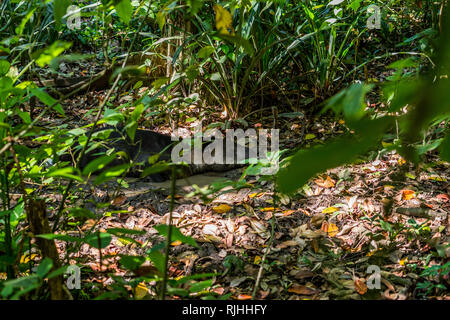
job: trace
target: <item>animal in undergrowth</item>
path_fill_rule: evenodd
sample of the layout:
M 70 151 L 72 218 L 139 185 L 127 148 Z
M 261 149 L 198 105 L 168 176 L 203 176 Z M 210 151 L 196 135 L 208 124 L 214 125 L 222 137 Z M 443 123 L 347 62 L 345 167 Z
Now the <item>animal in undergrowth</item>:
M 183 151 L 190 150 L 190 144 L 183 140 L 180 143 L 184 143 L 183 147 L 178 141 L 173 141 L 171 136 L 148 130 L 136 129 L 132 140 L 123 127 L 106 126 L 108 127 L 96 129 L 93 136 L 92 145 L 88 146 L 84 155 L 80 160 L 78 168 L 82 170 L 90 163 L 94 160 L 105 155 L 110 155 L 110 161 L 98 171 L 92 173 L 98 173 L 112 167 L 127 164 L 132 164 L 126 174 L 129 177 L 141 177 L 145 169 L 149 168 L 158 161 L 163 161 L 169 163 L 173 158 L 174 154 L 181 159 L 188 160 L 182 165 L 178 166 L 178 176 L 183 177 L 210 171 L 225 171 L 234 169 L 243 166 L 244 159 L 249 159 L 250 152 L 247 147 L 240 148 L 242 154 L 241 158 L 234 156 L 239 149 L 237 142 L 233 142 L 236 148 L 233 148 L 233 161 L 227 161 L 225 149 L 226 145 L 224 144 L 219 148 L 224 148 L 219 156 L 216 158 L 217 162 L 205 161 L 198 162 L 194 161 L 195 151 L 188 155 L 183 155 Z M 77 157 L 82 147 L 79 143 L 75 143 L 71 148 L 70 152 L 64 154 L 59 158 L 63 161 L 74 161 Z M 150 181 L 159 182 L 170 179 L 170 174 L 168 170 L 159 172 L 157 170 L 149 175 L 145 178 Z M 211 147 L 211 142 L 201 145 L 201 153 Z M 212 154 L 214 157 L 214 150 Z

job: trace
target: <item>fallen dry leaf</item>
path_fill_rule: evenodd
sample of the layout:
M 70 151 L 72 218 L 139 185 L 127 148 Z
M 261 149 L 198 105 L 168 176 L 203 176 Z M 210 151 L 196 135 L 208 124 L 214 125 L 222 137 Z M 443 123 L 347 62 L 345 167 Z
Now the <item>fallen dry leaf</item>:
M 406 200 L 410 200 L 414 198 L 415 198 L 415 192 L 412 190 L 402 190 L 402 199 Z
M 356 291 L 361 295 L 363 295 L 367 292 L 367 288 L 368 289 L 364 278 L 359 278 L 355 279 L 354 283 Z
M 338 227 L 335 224 L 324 221 L 321 228 L 322 231 L 328 234 L 328 236 L 333 237 L 337 235 L 339 231 Z
M 288 289 L 288 293 L 289 292 L 301 295 L 313 295 L 317 293 L 317 290 L 306 286 L 304 285 L 294 284 Z
M 111 201 L 111 204 L 117 206 L 123 205 L 126 202 L 127 198 L 126 196 L 122 195 L 123 196 L 119 196 Z
M 215 207 L 213 207 L 213 211 L 217 212 L 215 213 L 219 213 L 221 214 L 229 212 L 231 209 L 231 207 L 229 205 L 225 204 L 221 204 Z
M 335 185 L 335 181 L 328 176 L 327 175 L 326 179 L 320 178 L 313 181 L 320 187 L 325 188 L 333 188 Z
M 338 208 L 334 207 L 329 207 L 325 209 L 321 212 L 324 213 L 329 214 L 338 211 Z

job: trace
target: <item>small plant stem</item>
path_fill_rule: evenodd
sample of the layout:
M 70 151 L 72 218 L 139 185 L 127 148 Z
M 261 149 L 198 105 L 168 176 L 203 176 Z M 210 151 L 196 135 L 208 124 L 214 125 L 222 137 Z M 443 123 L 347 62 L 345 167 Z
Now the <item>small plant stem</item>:
M 169 215 L 168 228 L 167 235 L 165 251 L 164 270 L 163 281 L 162 281 L 160 297 L 161 300 L 164 300 L 166 291 L 168 276 L 168 265 L 170 249 L 172 234 L 172 218 L 175 199 L 176 187 L 176 167 L 174 166 L 172 167 L 171 188 Z

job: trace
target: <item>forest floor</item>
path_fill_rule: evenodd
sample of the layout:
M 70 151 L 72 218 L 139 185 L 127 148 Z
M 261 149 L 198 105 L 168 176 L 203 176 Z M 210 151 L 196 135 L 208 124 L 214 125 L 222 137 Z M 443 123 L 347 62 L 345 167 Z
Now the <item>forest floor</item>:
M 224 173 L 208 173 L 177 181 L 173 224 L 198 242 L 198 249 L 176 241 L 172 244 L 170 263 L 170 278 L 205 273 L 216 273 L 212 290 L 219 298 L 231 293 L 231 298 L 243 300 L 250 299 L 257 279 L 260 285 L 255 298 L 263 299 L 407 299 L 424 297 L 449 300 L 448 290 L 438 290 L 440 271 L 424 276 L 424 264 L 443 266 L 449 258 L 450 171 L 448 163 L 439 162 L 432 154 L 427 154 L 424 165 L 416 168 L 406 162 L 395 152 L 373 154 L 353 164 L 333 169 L 314 179 L 294 196 L 283 196 L 278 203 L 274 203 L 274 182 L 261 180 L 258 176 L 246 176 L 239 188 L 229 187 L 218 191 L 211 188 L 212 182 L 222 179 L 238 180 L 241 176 L 244 168 Z M 68 262 L 82 264 L 82 281 L 95 283 L 105 289 L 111 289 L 114 281 L 110 274 L 127 279 L 158 272 L 151 265 L 145 264 L 131 273 L 122 268 L 119 262 L 121 255 L 141 255 L 150 248 L 165 241 L 153 227 L 169 220 L 170 182 L 157 183 L 126 179 L 121 185 L 110 183 L 99 186 L 90 186 L 78 192 L 79 201 L 95 210 L 95 203 L 110 203 L 111 207 L 96 210 L 102 217 L 94 229 L 123 228 L 146 231 L 143 236 L 133 236 L 134 242 L 113 236 L 111 244 L 103 250 L 99 260 L 99 250 L 83 244 L 79 251 L 66 256 L 66 242 L 57 242 L 61 255 Z M 323 142 L 347 131 L 343 122 L 328 115 L 308 119 L 301 117 L 279 121 L 280 149 L 292 149 L 299 146 L 306 147 Z M 90 111 L 92 105 L 97 105 L 106 92 L 91 92 L 67 100 L 65 109 L 68 120 L 50 116 L 42 121 L 53 124 L 70 123 L 71 127 L 90 123 L 94 115 Z M 66 233 L 83 234 L 96 223 L 89 219 L 74 230 Z M 57 206 L 61 199 L 61 194 L 49 191 L 46 197 Z M 142 298 L 156 294 L 151 286 L 138 294 Z M 170 134 L 169 127 L 156 126 L 148 129 Z M 272 122 L 266 123 L 251 122 L 250 127 L 271 127 Z M 380 270 L 381 280 L 377 289 L 373 271 Z M 122 95 L 121 102 L 133 97 Z M 370 283 L 374 284 L 376 289 L 366 287 Z M 203 295 L 197 292 L 193 298 Z

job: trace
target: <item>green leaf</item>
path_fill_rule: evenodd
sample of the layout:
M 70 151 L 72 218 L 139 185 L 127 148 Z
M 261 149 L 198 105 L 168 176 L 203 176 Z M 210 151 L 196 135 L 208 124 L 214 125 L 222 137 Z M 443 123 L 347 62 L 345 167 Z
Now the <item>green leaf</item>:
M 212 286 L 213 282 L 214 281 L 210 279 L 210 280 L 201 281 L 193 284 L 189 289 L 190 292 L 193 293 L 199 292 L 203 291 Z
M 170 166 L 168 163 L 164 162 L 158 162 L 150 167 L 146 168 L 141 175 L 141 178 L 143 178 L 149 175 L 166 171 L 167 170 L 171 167 Z
M 82 239 L 80 238 L 68 235 L 60 234 L 43 234 L 39 235 L 36 235 L 36 237 L 39 237 L 48 240 L 57 240 L 69 242 L 82 242 Z
M 10 63 L 8 61 L 4 60 L 0 60 L 0 77 L 1 77 L 7 74 L 10 68 Z
M 78 174 L 75 168 L 71 167 L 67 167 L 65 168 L 57 169 L 49 172 L 44 175 L 47 177 L 58 177 L 65 178 L 78 181 L 83 183 L 83 179 L 76 174 Z
M 142 235 L 146 233 L 145 231 L 141 230 L 137 230 L 122 228 L 110 228 L 106 230 L 108 231 L 107 232 L 114 235 L 119 236 L 123 234 L 136 235 Z
M 196 15 L 203 5 L 203 0 L 187 0 L 188 8 L 189 6 L 189 11 L 191 14 L 192 15 Z
M 135 270 L 145 262 L 145 257 L 139 256 L 122 255 L 120 259 L 120 264 L 128 270 L 132 271 Z
M 163 254 L 157 250 L 153 250 L 153 249 L 148 252 L 147 253 L 149 258 L 153 263 L 158 270 L 159 272 L 163 273 L 164 271 L 165 262 L 165 258 Z
M 215 50 L 216 49 L 212 46 L 206 46 L 202 48 L 201 48 L 197 54 L 197 57 L 201 59 L 205 59 L 209 57 Z
M 76 208 L 71 208 L 69 212 L 71 217 L 72 216 L 78 218 L 87 218 L 94 219 L 96 218 L 95 214 L 91 211 L 85 208 L 75 207 Z
M 25 27 L 25 26 L 32 16 L 36 8 L 35 8 L 28 12 L 22 20 L 20 25 L 17 27 L 16 27 L 15 31 L 17 35 L 21 35 L 22 34 Z
M 54 98 L 49 95 L 41 88 L 35 88 L 31 90 L 32 95 L 36 96 L 38 99 L 48 106 L 53 106 L 53 110 L 54 109 L 62 115 L 65 116 L 64 109 L 63 111 L 62 107 L 59 103 L 55 105 L 56 101 Z
M 53 11 L 55 22 L 56 29 L 60 31 L 62 23 L 62 18 L 67 12 L 67 8 L 71 5 L 71 1 L 69 0 L 54 0 L 53 3 Z
M 248 40 L 237 35 L 216 34 L 216 36 L 224 40 L 231 42 L 237 46 L 242 48 L 248 55 L 253 56 L 254 54 L 254 49 L 250 42 Z
M 331 108 L 335 113 L 343 113 L 345 118 L 348 122 L 352 122 L 360 120 L 364 115 L 366 106 L 364 100 L 366 93 L 372 89 L 373 85 L 354 84 L 349 87 L 343 90 L 328 100 L 323 112 Z
M 98 185 L 99 184 L 103 183 L 115 177 L 119 176 L 127 170 L 130 166 L 130 164 L 123 164 L 121 165 L 115 166 L 104 171 L 95 179 L 94 184 Z
M 445 137 L 440 146 L 440 154 L 442 159 L 448 162 L 450 162 L 450 133 L 448 133 Z
M 118 2 L 116 0 L 114 6 L 115 7 L 117 14 L 123 22 L 124 21 L 128 25 L 130 21 L 133 13 L 133 7 L 130 0 L 122 0 Z
M 40 278 L 44 278 L 51 269 L 53 265 L 53 262 L 50 258 L 46 257 L 39 265 L 36 272 L 37 274 Z
M 108 246 L 110 243 L 112 239 L 111 234 L 104 232 L 94 232 L 96 233 L 90 235 L 84 239 L 82 240 L 91 246 L 98 249 L 102 249 Z
M 187 244 L 191 245 L 195 247 L 199 247 L 198 246 L 195 240 L 191 237 L 186 236 L 177 228 L 173 226 L 172 227 L 172 233 L 171 240 L 174 241 L 180 241 Z M 154 227 L 158 232 L 158 233 L 167 238 L 168 232 L 168 225 L 158 225 Z
M 36 63 L 41 67 L 43 67 L 50 63 L 52 60 L 68 49 L 72 46 L 72 42 L 58 41 L 60 40 L 56 41 L 49 47 L 43 50 L 40 50 L 37 52 L 33 54 L 39 58 L 36 59 Z
M 89 174 L 103 169 L 104 168 L 117 157 L 114 153 L 113 155 L 105 155 L 93 160 L 86 165 L 82 172 L 83 176 L 89 175 Z
M 166 22 L 166 11 L 164 10 L 162 10 L 158 12 L 156 16 L 156 19 L 161 31 L 162 31 Z

